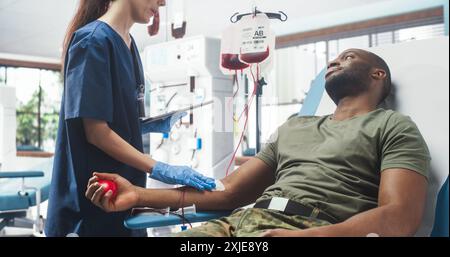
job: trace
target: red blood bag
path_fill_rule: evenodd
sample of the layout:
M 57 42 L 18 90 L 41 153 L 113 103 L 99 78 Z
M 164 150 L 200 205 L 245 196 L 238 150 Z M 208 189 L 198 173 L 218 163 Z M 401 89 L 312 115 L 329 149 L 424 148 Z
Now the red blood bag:
M 249 67 L 249 65 L 245 63 L 242 63 L 239 58 L 239 54 L 235 54 L 223 53 L 221 57 L 221 64 L 223 68 L 231 70 L 242 70 L 248 67 Z
M 226 75 L 235 75 L 238 71 L 242 71 L 250 66 L 246 63 L 241 62 L 239 55 L 239 37 L 237 37 L 238 33 L 238 27 L 234 24 L 232 24 L 223 32 L 221 42 L 221 52 L 220 61 L 221 59 L 220 67 L 222 72 Z
M 150 36 L 154 36 L 158 34 L 160 25 L 160 16 L 159 11 L 155 13 L 153 17 L 153 21 L 152 24 L 147 26 L 148 33 Z
M 187 25 L 186 21 L 183 21 L 181 26 L 176 27 L 174 23 L 171 24 L 171 31 L 172 37 L 174 37 L 176 39 L 183 38 L 186 33 L 186 25 Z
M 172 17 L 171 18 L 171 34 L 173 38 L 177 39 L 185 37 L 187 24 L 186 19 L 186 5 L 184 1 L 185 0 L 172 0 L 170 5 L 169 6 L 171 10 L 170 12 Z
M 267 51 L 259 52 L 253 52 L 245 53 L 241 54 L 240 58 L 243 62 L 251 64 L 256 63 L 261 63 L 265 61 L 269 56 L 270 54 L 270 50 L 268 46 L 266 50 Z

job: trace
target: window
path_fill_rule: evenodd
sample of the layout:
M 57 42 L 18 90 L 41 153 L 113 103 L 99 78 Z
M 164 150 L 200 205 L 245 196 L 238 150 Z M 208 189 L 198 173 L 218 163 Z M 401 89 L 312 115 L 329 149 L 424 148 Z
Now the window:
M 332 38 L 315 42 L 310 42 L 293 47 L 277 49 L 277 59 L 275 69 L 275 85 L 278 98 L 281 103 L 288 102 L 294 100 L 301 102 L 305 96 L 304 91 L 308 91 L 311 82 L 322 69 L 326 67 L 326 63 L 337 57 L 339 53 L 349 48 L 366 48 L 415 40 L 427 39 L 445 35 L 444 24 L 442 23 L 429 25 L 418 26 L 407 28 L 395 29 L 379 32 L 372 30 L 355 35 L 348 36 L 342 35 L 338 38 Z M 301 88 L 301 90 L 292 90 L 292 87 L 297 88 Z
M 352 48 L 367 48 L 370 46 L 369 41 L 369 35 L 364 35 L 362 36 L 350 37 L 338 39 L 338 44 L 337 42 L 338 50 L 338 54 L 347 49 Z
M 379 46 L 384 45 L 391 44 L 395 43 L 394 38 L 395 33 L 392 31 L 388 31 L 390 32 L 376 33 L 372 34 L 371 37 L 371 44 L 375 46 Z
M 434 24 L 436 25 L 431 25 L 415 27 L 402 29 L 395 31 L 394 35 L 395 37 L 395 43 L 405 42 L 410 41 L 427 39 L 445 35 L 445 28 L 444 24 Z
M 6 67 L 2 66 L 0 66 L 0 86 L 6 84 Z
M 55 144 L 58 123 L 60 103 L 62 94 L 62 82 L 60 72 L 40 69 L 15 67 L 4 67 L 4 80 L 6 85 L 15 87 L 16 91 L 17 137 L 17 147 L 19 151 L 46 151 L 53 152 Z M 2 71 L 0 68 L 0 75 Z
M 57 133 L 59 116 L 59 112 L 60 108 L 62 95 L 63 91 L 61 73 L 56 71 L 45 70 L 41 70 L 41 78 L 40 83 L 42 91 L 41 108 L 41 116 L 40 116 L 42 127 L 42 142 L 41 147 L 43 150 L 53 152 L 54 150 L 56 137 Z

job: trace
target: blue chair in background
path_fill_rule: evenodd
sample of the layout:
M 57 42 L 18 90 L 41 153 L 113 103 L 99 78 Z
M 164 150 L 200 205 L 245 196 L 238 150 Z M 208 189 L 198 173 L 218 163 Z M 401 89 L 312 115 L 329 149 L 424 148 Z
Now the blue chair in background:
M 48 199 L 51 178 L 52 166 L 52 159 L 27 171 L 11 171 L 13 172 L 0 171 L 0 236 L 9 236 L 5 229 L 12 228 L 20 228 L 18 232 L 10 234 L 16 236 L 43 236 L 44 220 L 41 210 L 41 204 Z M 31 207 L 36 207 L 36 213 L 34 217 L 30 218 L 27 217 Z
M 433 237 L 449 237 L 449 180 L 448 177 L 439 193 L 437 200 L 436 210 L 435 213 L 436 213 L 434 223 L 433 229 L 431 235 Z

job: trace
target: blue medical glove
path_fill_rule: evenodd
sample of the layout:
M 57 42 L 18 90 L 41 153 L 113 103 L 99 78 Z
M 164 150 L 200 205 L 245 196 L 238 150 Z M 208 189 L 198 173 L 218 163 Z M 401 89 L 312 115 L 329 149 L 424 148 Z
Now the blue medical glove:
M 178 121 L 183 117 L 187 115 L 187 113 L 185 112 L 178 112 L 173 115 L 162 120 L 155 121 L 153 122 L 143 123 L 141 126 L 141 131 L 142 135 L 152 132 L 161 133 L 169 133 L 174 124 Z
M 192 169 L 186 166 L 172 166 L 161 162 L 157 162 L 153 168 L 150 178 L 154 179 L 170 184 L 179 184 L 193 187 L 203 191 L 204 190 L 211 190 L 216 187 L 214 179 L 206 177 Z

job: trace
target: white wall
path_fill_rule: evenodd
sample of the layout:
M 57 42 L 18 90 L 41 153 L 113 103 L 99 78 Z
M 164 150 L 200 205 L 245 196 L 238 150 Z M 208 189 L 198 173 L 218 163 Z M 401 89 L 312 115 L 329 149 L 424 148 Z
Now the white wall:
M 0 170 L 8 164 L 16 155 L 16 125 L 15 92 L 15 88 L 12 87 L 0 86 L 0 165 Z

